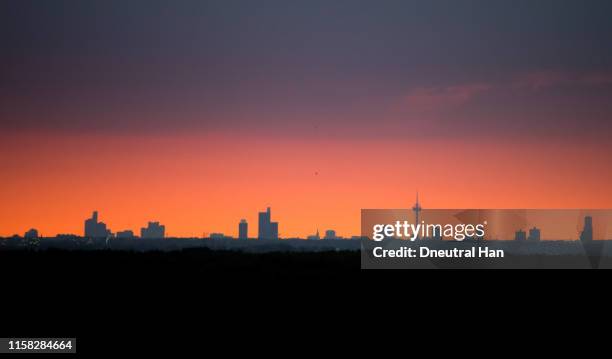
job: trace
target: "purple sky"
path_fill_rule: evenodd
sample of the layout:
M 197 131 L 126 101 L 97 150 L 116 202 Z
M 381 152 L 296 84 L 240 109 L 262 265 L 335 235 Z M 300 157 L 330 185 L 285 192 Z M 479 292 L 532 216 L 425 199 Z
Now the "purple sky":
M 608 17 L 612 9 L 610 1 L 431 1 L 145 1 L 65 1 L 46 4 L 34 1 L 4 1 L 0 7 L 2 53 L 0 71 L 0 126 L 1 130 L 132 133 L 151 132 L 237 132 L 286 136 L 367 138 L 371 137 L 452 136 L 456 135 L 560 137 L 602 142 L 612 128 L 612 47 L 609 43 L 612 24 Z

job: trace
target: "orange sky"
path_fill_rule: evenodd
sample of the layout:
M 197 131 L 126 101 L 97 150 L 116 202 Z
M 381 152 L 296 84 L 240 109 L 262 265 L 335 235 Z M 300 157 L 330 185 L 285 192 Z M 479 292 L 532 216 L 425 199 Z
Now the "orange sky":
M 612 172 L 609 148 L 568 143 L 527 143 L 508 140 L 496 141 L 456 139 L 418 140 L 319 140 L 299 139 L 273 140 L 225 133 L 123 136 L 50 134 L 40 135 L 29 133 L 6 137 L 0 145 L 0 236 L 20 234 L 33 227 L 47 237 L 60 233 L 83 234 L 83 221 L 96 209 L 112 231 L 131 229 L 136 232 L 151 219 L 166 224 L 168 236 L 200 236 L 204 233 L 219 232 L 236 237 L 238 221 L 242 218 L 249 220 L 249 236 L 257 236 L 257 212 L 271 205 L 273 220 L 279 222 L 279 235 L 304 237 L 318 230 L 334 229 L 342 236 L 359 235 L 360 208 L 404 208 L 412 205 L 417 188 L 425 208 L 612 208 Z

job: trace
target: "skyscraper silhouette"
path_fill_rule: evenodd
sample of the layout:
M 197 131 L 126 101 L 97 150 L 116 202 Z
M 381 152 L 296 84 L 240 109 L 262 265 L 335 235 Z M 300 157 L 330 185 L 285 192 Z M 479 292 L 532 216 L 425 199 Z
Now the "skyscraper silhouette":
M 258 239 L 267 239 L 269 235 L 269 230 L 268 232 L 270 220 L 271 217 L 270 208 L 269 206 L 266 211 L 267 212 L 259 212 L 258 217 Z
M 419 215 L 422 210 L 422 208 L 420 205 L 419 201 L 418 192 L 416 194 L 416 202 L 412 209 L 415 213 L 415 223 L 417 226 L 420 222 L 420 217 Z M 417 240 L 418 238 L 418 233 L 417 235 Z
M 239 234 L 238 238 L 241 239 L 248 239 L 248 224 L 246 220 L 242 218 L 239 224 Z
M 584 225 L 583 230 L 580 235 L 580 240 L 583 241 L 592 241 L 593 239 L 593 232 L 592 217 L 590 216 L 585 216 L 584 219 Z
M 530 229 L 529 230 L 528 240 L 533 241 L 540 241 L 541 233 L 540 229 L 535 227 L 534 227 Z
M 524 230 L 520 229 L 519 230 L 515 232 L 515 240 L 518 241 L 525 241 L 527 238 L 526 232 Z
M 420 205 L 419 200 L 418 193 L 417 191 L 416 198 L 416 202 L 412 209 L 415 213 L 415 224 L 419 224 L 419 215 L 422 210 L 422 208 Z
M 105 238 L 111 234 L 110 230 L 107 229 L 106 224 L 102 222 L 98 222 L 98 212 L 94 211 L 91 218 L 85 220 L 84 227 L 84 233 L 85 237 L 92 238 Z
M 259 224 L 258 231 L 258 239 L 278 239 L 278 222 L 271 222 L 271 210 L 268 206 L 266 212 L 259 212 L 258 220 Z
M 279 238 L 278 227 L 278 222 L 271 222 L 270 225 L 270 234 L 269 238 L 272 239 L 277 239 Z

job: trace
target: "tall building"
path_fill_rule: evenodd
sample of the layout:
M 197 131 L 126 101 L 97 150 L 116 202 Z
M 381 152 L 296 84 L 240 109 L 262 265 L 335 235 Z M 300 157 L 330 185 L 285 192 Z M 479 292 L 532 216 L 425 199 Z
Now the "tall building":
M 241 239 L 248 239 L 248 224 L 246 220 L 242 218 L 239 224 L 239 234 L 238 238 Z
M 541 237 L 541 232 L 539 228 L 534 227 L 530 229 L 529 230 L 528 240 L 533 241 L 540 241 Z
M 165 227 L 164 225 L 160 225 L 159 222 L 148 222 L 148 226 L 145 228 L 141 228 L 141 238 L 148 239 L 161 239 L 165 237 Z
M 580 235 L 580 240 L 583 241 L 592 241 L 593 239 L 593 232 L 592 217 L 590 216 L 585 216 L 584 221 L 584 225 L 583 230 Z
M 259 212 L 258 217 L 258 239 L 267 239 L 269 235 L 269 225 L 271 217 L 271 213 L 270 208 L 269 206 L 266 211 L 267 212 Z
M 258 220 L 259 224 L 258 231 L 258 239 L 278 239 L 278 222 L 271 222 L 271 210 L 269 206 L 265 212 L 259 212 Z
M 416 202 L 412 209 L 415 213 L 415 225 L 419 225 L 420 223 L 420 213 L 422 210 L 422 208 L 419 202 L 418 191 L 416 194 Z M 418 233 L 417 235 L 417 240 L 418 238 Z
M 27 239 L 35 239 L 39 237 L 38 231 L 37 230 L 32 228 L 26 232 L 25 231 L 24 238 Z
M 278 239 L 279 237 L 278 226 L 278 222 L 271 222 L 270 225 L 270 234 L 269 238 L 272 239 Z
M 84 236 L 88 238 L 105 238 L 111 234 L 110 230 L 107 229 L 106 224 L 102 222 L 98 222 L 98 212 L 94 211 L 91 218 L 85 220 L 84 227 Z
M 523 230 L 521 229 L 515 232 L 515 240 L 520 241 L 525 241 L 527 238 L 526 232 Z

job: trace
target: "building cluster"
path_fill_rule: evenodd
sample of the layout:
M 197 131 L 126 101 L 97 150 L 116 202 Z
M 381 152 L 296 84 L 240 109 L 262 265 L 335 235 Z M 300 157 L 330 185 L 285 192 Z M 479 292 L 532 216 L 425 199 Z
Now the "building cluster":
M 108 229 L 106 223 L 98 221 L 98 212 L 94 211 L 91 218 L 85 220 L 84 227 L 84 237 L 89 238 L 106 238 L 113 237 L 123 239 L 137 238 L 132 230 L 118 231 L 115 235 Z M 159 222 L 149 222 L 146 227 L 141 228 L 140 235 L 141 238 L 150 239 L 160 239 L 165 238 L 165 226 L 160 224 Z
M 268 206 L 265 212 L 259 212 L 258 217 L 259 221 L 258 222 L 259 227 L 258 228 L 258 239 L 278 239 L 279 235 L 278 228 L 278 222 L 271 222 L 271 210 Z
M 147 227 L 141 228 L 141 238 L 150 239 L 148 238 L 153 239 L 164 238 L 165 234 L 165 226 L 160 224 L 159 222 L 148 222 L 148 226 Z
M 119 231 L 115 234 L 112 233 L 105 223 L 98 220 L 98 212 L 94 211 L 91 217 L 85 220 L 84 225 L 84 237 L 89 238 L 109 238 L 130 239 L 137 238 L 132 230 Z M 267 207 L 266 212 L 258 212 L 258 232 L 257 239 L 264 240 L 275 240 L 279 239 L 279 226 L 278 222 L 272 222 L 271 213 L 271 208 Z M 161 239 L 165 238 L 165 226 L 157 222 L 148 222 L 146 227 L 141 228 L 140 233 L 140 238 L 149 239 Z M 517 230 L 514 237 L 515 241 L 526 241 L 537 242 L 541 240 L 541 230 L 536 227 L 531 227 L 527 232 L 522 229 Z M 584 216 L 584 222 L 583 229 L 580 233 L 580 241 L 593 241 L 593 221 L 591 216 Z M 308 240 L 335 240 L 344 238 L 337 235 L 335 231 L 331 229 L 326 230 L 322 239 L 317 228 L 316 234 L 307 237 Z M 249 239 L 248 224 L 247 219 L 241 219 L 238 225 L 238 239 L 244 240 Z M 24 239 L 35 239 L 40 238 L 38 231 L 33 228 L 24 233 Z M 233 238 L 222 233 L 210 233 L 209 239 L 224 239 Z M 418 194 L 417 201 L 413 209 L 418 219 L 419 213 L 422 209 L 418 201 Z M 434 231 L 433 236 L 426 239 L 442 239 L 441 231 Z M 71 238 L 75 235 L 59 235 L 56 237 L 62 237 Z M 362 237 L 354 236 L 350 239 L 361 239 Z M 471 238 L 477 240 L 479 240 L 483 238 Z
M 161 239 L 166 238 L 165 226 L 157 222 L 148 222 L 147 226 L 140 229 L 140 238 L 131 230 L 118 231 L 114 233 L 108 228 L 107 224 L 99 220 L 98 211 L 93 211 L 92 216 L 84 221 L 84 238 L 103 239 L 109 238 L 126 239 L 142 238 L 145 239 Z M 265 212 L 258 212 L 259 225 L 257 239 L 268 240 L 279 240 L 278 222 L 273 222 L 271 216 L 271 209 L 269 206 Z M 238 225 L 238 239 L 249 239 L 249 226 L 246 219 L 241 219 Z M 27 239 L 35 239 L 40 238 L 38 231 L 32 228 L 26 232 L 23 237 Z M 342 237 L 337 236 L 335 230 L 326 230 L 323 239 L 342 239 Z M 214 239 L 225 239 L 234 238 L 221 233 L 211 233 L 207 238 Z M 78 238 L 78 236 L 70 234 L 62 234 L 57 236 L 66 239 Z M 308 239 L 321 240 L 318 229 L 315 236 L 309 236 Z
M 520 229 L 515 232 L 515 241 L 541 241 L 541 232 L 539 228 L 534 227 L 530 229 L 528 235 L 524 230 Z M 591 216 L 585 216 L 584 219 L 583 229 L 580 233 L 579 239 L 584 242 L 588 242 L 593 240 L 593 221 Z
M 271 216 L 271 209 L 269 206 L 266 211 L 258 213 L 258 231 L 256 239 L 265 240 L 275 240 L 279 239 L 279 227 L 278 222 L 273 222 Z M 338 239 L 345 239 L 337 235 L 335 230 L 330 229 L 325 231 L 324 237 L 321 237 L 318 230 L 315 235 L 311 235 L 306 238 L 309 240 L 319 240 L 323 239 L 327 240 Z M 246 219 L 241 219 L 238 224 L 238 239 L 249 239 L 249 226 Z M 211 233 L 207 238 L 214 239 L 230 239 L 235 237 L 228 236 L 222 233 Z M 361 237 L 355 236 L 350 239 L 361 239 Z
M 90 238 L 104 238 L 108 237 L 112 235 L 111 230 L 107 229 L 107 225 L 103 222 L 98 222 L 98 212 L 94 211 L 91 218 L 85 220 L 84 225 L 84 236 Z
M 540 241 L 541 239 L 541 232 L 539 228 L 534 227 L 530 229 L 528 235 L 524 230 L 520 229 L 519 230 L 515 232 L 515 240 L 520 241 Z

